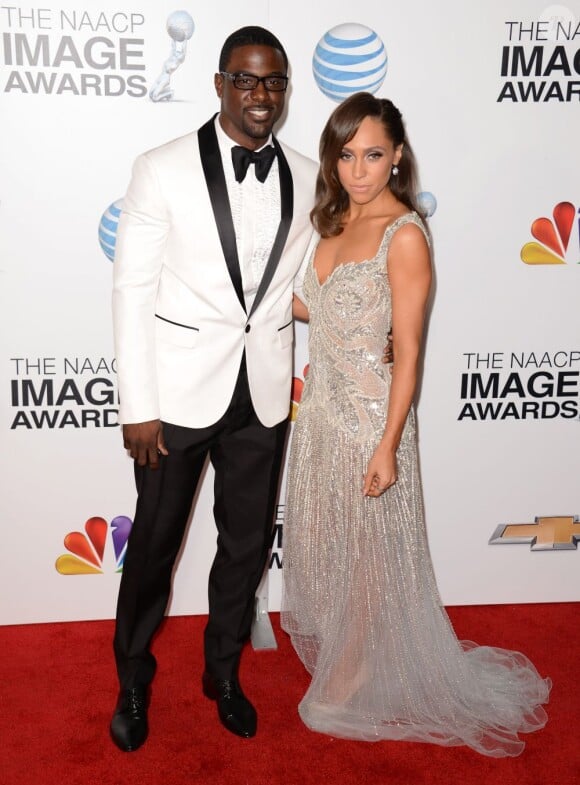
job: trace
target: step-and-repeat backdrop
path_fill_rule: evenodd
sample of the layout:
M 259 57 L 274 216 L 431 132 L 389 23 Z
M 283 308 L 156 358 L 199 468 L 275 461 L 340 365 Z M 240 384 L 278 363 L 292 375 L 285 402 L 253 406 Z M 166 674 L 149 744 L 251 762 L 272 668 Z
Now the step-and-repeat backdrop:
M 102 0 L 98 2 L 1 6 L 0 126 L 1 332 L 1 478 L 0 624 L 112 617 L 135 500 L 131 462 L 122 449 L 111 330 L 110 295 L 117 218 L 133 160 L 140 152 L 198 127 L 219 107 L 212 85 L 219 51 L 227 34 L 245 24 L 263 24 L 282 38 L 292 63 L 288 110 L 278 136 L 315 159 L 320 131 L 337 101 L 359 88 L 390 98 L 401 108 L 420 164 L 422 202 L 431 219 L 436 277 L 419 399 L 420 449 L 430 544 L 443 600 L 452 604 L 580 600 L 580 522 L 580 316 L 579 182 L 580 5 L 551 5 L 533 0 L 494 0 L 485 6 L 446 0 L 386 4 L 377 0 L 287 3 L 263 0 L 198 4 L 176 0 Z M 170 613 L 205 613 L 207 575 L 215 546 L 211 473 L 208 469 L 177 570 Z M 284 495 L 278 508 L 270 565 L 270 608 L 278 609 L 283 558 Z M 298 406 L 306 363 L 306 328 L 298 328 L 293 403 Z

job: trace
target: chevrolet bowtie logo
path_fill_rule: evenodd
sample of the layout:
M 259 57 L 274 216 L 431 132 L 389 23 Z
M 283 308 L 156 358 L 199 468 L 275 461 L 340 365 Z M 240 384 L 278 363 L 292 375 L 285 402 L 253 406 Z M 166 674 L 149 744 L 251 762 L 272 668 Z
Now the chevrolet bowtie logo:
M 532 550 L 562 550 L 577 549 L 577 544 L 580 539 L 580 523 L 576 516 L 548 516 L 548 517 L 535 517 L 535 523 L 507 524 L 498 526 L 489 541 L 490 544 L 515 544 L 530 543 Z

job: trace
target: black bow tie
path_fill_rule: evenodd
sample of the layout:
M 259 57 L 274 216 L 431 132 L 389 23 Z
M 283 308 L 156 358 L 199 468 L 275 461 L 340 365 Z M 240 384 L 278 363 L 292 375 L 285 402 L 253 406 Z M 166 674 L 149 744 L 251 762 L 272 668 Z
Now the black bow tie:
M 236 145 L 232 149 L 232 158 L 236 180 L 241 183 L 246 175 L 248 168 L 251 163 L 255 163 L 255 173 L 258 180 L 263 183 L 266 179 L 276 154 L 276 149 L 270 145 L 257 152 Z

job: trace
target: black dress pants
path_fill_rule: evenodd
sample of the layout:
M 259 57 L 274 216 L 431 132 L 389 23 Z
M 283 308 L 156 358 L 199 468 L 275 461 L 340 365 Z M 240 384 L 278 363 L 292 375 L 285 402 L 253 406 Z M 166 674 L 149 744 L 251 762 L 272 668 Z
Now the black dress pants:
M 207 428 L 193 429 L 163 422 L 164 436 L 169 455 L 160 457 L 160 467 L 156 470 L 134 464 L 138 496 L 135 517 L 128 543 L 119 592 L 114 647 L 120 684 L 124 688 L 148 684 L 155 674 L 156 662 L 150 650 L 150 643 L 163 618 L 170 594 L 172 574 L 176 557 L 180 549 L 195 492 L 208 454 L 215 471 L 214 512 L 218 533 L 216 554 L 209 577 L 209 617 L 204 639 L 206 669 L 217 679 L 235 679 L 242 647 L 250 635 L 255 593 L 265 566 L 273 524 L 279 477 L 287 429 L 287 420 L 271 428 L 262 425 L 255 414 L 250 397 L 245 364 L 243 360 L 230 405 L 222 418 Z

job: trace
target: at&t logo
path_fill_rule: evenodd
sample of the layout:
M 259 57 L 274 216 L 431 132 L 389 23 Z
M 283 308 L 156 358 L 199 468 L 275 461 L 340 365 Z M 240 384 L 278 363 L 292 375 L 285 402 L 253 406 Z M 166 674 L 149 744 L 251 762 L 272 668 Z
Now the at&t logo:
M 98 231 L 98 236 L 100 247 L 107 258 L 112 262 L 114 261 L 118 224 L 122 208 L 122 199 L 118 199 L 108 206 L 100 220 Z
M 387 71 L 388 59 L 384 44 L 376 32 L 362 24 L 346 23 L 337 26 L 328 31 L 320 40 L 314 52 L 312 65 L 314 78 L 322 93 L 336 102 L 340 102 L 351 94 L 361 91 L 376 92 L 383 83 Z

